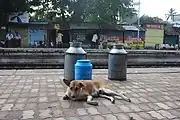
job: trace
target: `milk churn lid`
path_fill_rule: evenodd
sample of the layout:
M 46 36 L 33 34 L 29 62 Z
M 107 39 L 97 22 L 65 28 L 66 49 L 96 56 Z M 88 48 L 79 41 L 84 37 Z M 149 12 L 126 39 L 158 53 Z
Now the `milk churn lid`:
M 77 54 L 86 54 L 86 53 L 82 47 L 81 48 L 82 44 L 81 42 L 70 42 L 70 46 L 66 52 L 66 53 Z
M 116 46 L 115 44 L 109 53 L 112 54 L 127 54 L 127 53 L 124 48 L 124 45 L 118 44 L 116 44 Z

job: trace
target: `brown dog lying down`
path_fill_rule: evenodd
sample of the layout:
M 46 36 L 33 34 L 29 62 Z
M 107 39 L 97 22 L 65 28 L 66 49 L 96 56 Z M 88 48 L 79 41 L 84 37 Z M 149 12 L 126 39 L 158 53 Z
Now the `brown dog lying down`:
M 98 103 L 97 101 L 93 101 L 93 97 L 94 98 L 100 97 L 108 99 L 113 103 L 115 103 L 115 98 L 120 99 L 119 97 L 121 97 L 125 100 L 129 102 L 131 102 L 131 100 L 123 94 L 121 93 L 117 93 L 109 89 L 105 88 L 104 87 L 104 83 L 99 81 L 89 80 L 72 80 L 74 81 L 63 80 L 66 85 L 68 86 L 65 95 L 63 96 L 63 100 L 67 100 L 70 99 L 75 101 L 86 100 L 88 104 L 93 105 L 98 105 Z

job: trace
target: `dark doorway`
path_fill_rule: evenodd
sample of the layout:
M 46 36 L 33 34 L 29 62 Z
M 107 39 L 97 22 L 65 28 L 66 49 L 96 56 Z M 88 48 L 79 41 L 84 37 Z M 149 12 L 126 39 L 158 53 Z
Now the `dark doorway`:
M 46 45 L 47 47 L 51 48 L 52 47 L 51 44 L 52 41 L 53 45 L 57 44 L 56 43 L 56 30 L 52 29 L 54 30 L 48 30 L 48 39 Z

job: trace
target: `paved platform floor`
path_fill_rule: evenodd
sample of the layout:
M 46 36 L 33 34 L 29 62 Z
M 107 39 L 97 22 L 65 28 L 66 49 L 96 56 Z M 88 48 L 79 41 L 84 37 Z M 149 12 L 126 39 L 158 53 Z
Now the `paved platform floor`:
M 0 70 L 0 119 L 3 120 L 68 120 L 129 120 L 131 116 L 136 120 L 180 120 L 180 68 L 129 68 L 127 76 L 128 76 L 128 81 L 113 81 L 107 80 L 107 70 L 93 70 L 93 79 L 97 79 L 102 80 L 106 82 L 110 88 L 118 92 L 122 91 L 126 92 L 127 96 L 131 98 L 132 104 L 122 100 L 116 100 L 116 104 L 111 104 L 110 101 L 100 98 L 98 99 L 99 103 L 99 106 L 91 106 L 86 104 L 86 102 L 79 102 L 65 101 L 61 100 L 62 94 L 63 96 L 65 90 L 65 86 L 62 82 L 63 74 L 63 70 L 46 70 L 48 69 L 40 70 Z

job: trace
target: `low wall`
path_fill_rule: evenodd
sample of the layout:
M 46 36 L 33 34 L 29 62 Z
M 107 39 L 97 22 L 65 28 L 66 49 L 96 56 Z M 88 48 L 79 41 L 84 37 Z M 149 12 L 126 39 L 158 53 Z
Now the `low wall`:
M 0 48 L 0 68 L 2 69 L 6 68 L 7 69 L 11 69 L 18 68 L 16 69 L 25 68 L 63 68 L 64 63 L 64 59 L 65 51 L 68 49 L 62 49 L 42 48 Z M 145 66 L 146 67 L 151 66 L 180 66 L 180 52 L 178 51 L 171 51 L 163 50 L 165 51 L 159 50 L 127 50 L 128 54 L 128 67 L 141 67 Z M 93 66 L 95 68 L 107 68 L 108 60 L 108 50 L 84 49 L 88 54 L 88 59 L 92 60 Z

